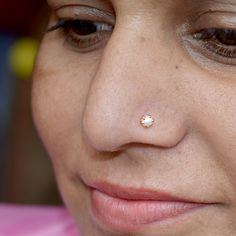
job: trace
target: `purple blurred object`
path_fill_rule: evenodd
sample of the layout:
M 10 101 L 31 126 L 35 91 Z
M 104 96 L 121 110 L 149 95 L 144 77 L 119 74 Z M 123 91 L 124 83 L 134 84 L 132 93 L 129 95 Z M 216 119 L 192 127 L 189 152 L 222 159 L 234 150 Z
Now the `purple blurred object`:
M 61 207 L 40 207 L 26 206 L 6 205 L 2 204 L 0 207 L 0 236 L 80 236 L 79 232 L 75 225 L 73 220 L 65 208 Z

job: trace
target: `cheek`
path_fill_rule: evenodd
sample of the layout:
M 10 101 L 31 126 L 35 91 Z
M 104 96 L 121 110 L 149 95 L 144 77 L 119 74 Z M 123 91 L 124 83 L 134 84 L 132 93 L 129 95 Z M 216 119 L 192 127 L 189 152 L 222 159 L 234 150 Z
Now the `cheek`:
M 203 74 L 200 74 L 192 80 L 196 84 L 192 86 L 193 90 L 186 96 L 192 97 L 191 107 L 188 108 L 192 122 L 192 125 L 196 130 L 198 138 L 204 141 L 213 152 L 213 157 L 230 181 L 234 185 L 234 189 L 236 189 L 236 171 L 235 173 L 236 165 L 236 160 L 235 156 L 236 152 L 236 94 L 236 77 L 226 78 L 219 78 Z M 196 72 L 191 74 L 197 75 Z
M 236 191 L 236 160 L 235 156 L 236 152 L 236 99 L 236 92 L 235 94 L 236 87 L 236 83 L 232 87 L 230 86 L 225 87 L 221 90 L 214 96 L 208 96 L 211 98 L 205 101 L 207 102 L 207 108 L 208 112 L 204 111 L 205 115 L 205 119 L 203 121 L 205 124 L 204 128 L 208 133 L 208 138 L 212 140 L 211 145 L 212 143 L 213 148 L 211 149 L 215 150 L 215 154 L 216 158 L 221 166 L 226 172 L 234 186 Z
M 86 65 L 77 65 L 76 69 L 73 62 L 67 63 L 66 69 L 64 69 L 65 61 L 65 57 L 58 57 L 64 59 L 55 61 L 50 59 L 50 53 L 48 56 L 43 49 L 38 58 L 40 62 L 35 66 L 32 100 L 33 114 L 36 126 L 44 144 L 49 153 L 49 154 L 53 161 L 59 163 L 66 160 L 70 145 L 70 140 L 73 139 L 73 136 L 77 136 L 76 140 L 79 140 L 81 133 L 81 120 L 86 101 L 87 96 L 92 75 L 85 72 L 87 71 Z M 41 55 L 46 55 L 42 57 Z

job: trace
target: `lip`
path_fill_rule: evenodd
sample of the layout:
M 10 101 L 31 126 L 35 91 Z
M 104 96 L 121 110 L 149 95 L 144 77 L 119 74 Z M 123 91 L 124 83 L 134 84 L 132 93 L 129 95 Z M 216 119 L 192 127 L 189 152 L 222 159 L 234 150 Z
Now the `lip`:
M 125 187 L 104 182 L 96 182 L 88 185 L 91 187 L 91 213 L 93 218 L 97 223 L 116 231 L 130 233 L 138 232 L 154 224 L 159 224 L 169 219 L 174 219 L 181 215 L 184 215 L 189 212 L 192 212 L 197 209 L 210 205 L 207 203 L 195 202 L 177 197 L 171 195 L 165 192 L 152 190 L 144 188 Z
M 165 201 L 186 202 L 198 203 L 202 203 L 202 202 L 195 200 L 186 199 L 175 196 L 173 196 L 170 194 L 163 191 L 154 190 L 146 188 L 125 187 L 124 186 L 116 185 L 106 182 L 100 181 L 102 182 L 96 182 L 88 184 L 89 186 L 102 192 L 113 197 L 128 200 L 146 200 Z

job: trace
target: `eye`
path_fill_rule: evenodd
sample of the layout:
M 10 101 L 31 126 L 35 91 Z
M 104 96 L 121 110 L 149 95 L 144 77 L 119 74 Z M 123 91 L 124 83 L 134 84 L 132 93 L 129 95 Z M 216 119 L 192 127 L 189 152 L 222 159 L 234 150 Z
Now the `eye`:
M 214 55 L 219 57 L 215 59 L 222 60 L 227 59 L 227 63 L 236 63 L 236 30 L 232 29 L 225 29 L 211 28 L 209 29 L 204 29 L 194 34 L 193 37 L 195 40 L 199 41 L 201 46 L 206 50 L 207 50 L 211 53 L 216 54 Z
M 105 23 L 85 20 L 70 20 L 62 19 L 57 22 L 57 24 L 51 27 L 47 30 L 47 32 L 51 32 L 56 30 L 61 29 L 65 37 L 66 42 L 68 43 L 74 48 L 81 52 L 86 52 L 91 51 L 97 49 L 105 43 L 109 38 L 113 30 L 113 26 Z

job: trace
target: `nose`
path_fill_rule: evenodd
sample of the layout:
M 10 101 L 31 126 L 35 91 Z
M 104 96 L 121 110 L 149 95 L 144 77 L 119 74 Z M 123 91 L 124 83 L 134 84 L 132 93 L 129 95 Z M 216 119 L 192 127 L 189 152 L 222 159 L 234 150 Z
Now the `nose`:
M 153 45 L 145 43 L 137 42 L 133 39 L 132 44 L 127 38 L 117 39 L 114 37 L 107 46 L 96 74 L 92 80 L 83 116 L 82 124 L 84 137 L 91 146 L 98 151 L 111 152 L 122 150 L 129 144 L 143 144 L 155 146 L 161 148 L 170 148 L 175 146 L 181 142 L 187 131 L 187 126 L 184 114 L 180 109 L 177 99 L 176 89 L 174 89 L 176 78 L 172 78 L 167 62 L 169 53 L 167 49 L 160 48 L 158 49 L 154 46 L 156 52 L 153 53 Z M 151 115 L 154 121 L 153 125 L 149 128 L 145 128 L 141 125 L 140 121 L 144 115 Z

